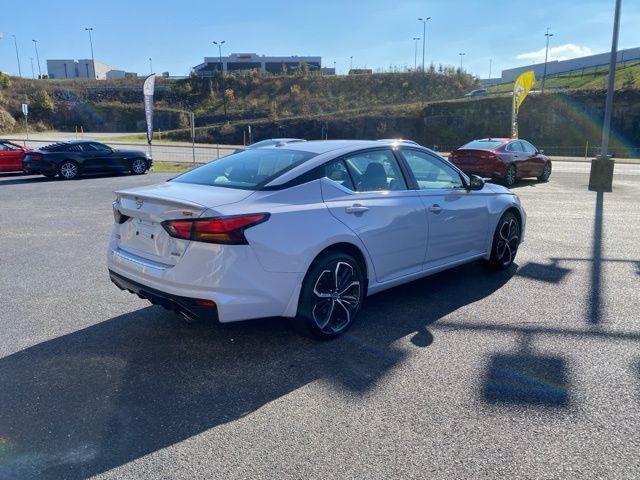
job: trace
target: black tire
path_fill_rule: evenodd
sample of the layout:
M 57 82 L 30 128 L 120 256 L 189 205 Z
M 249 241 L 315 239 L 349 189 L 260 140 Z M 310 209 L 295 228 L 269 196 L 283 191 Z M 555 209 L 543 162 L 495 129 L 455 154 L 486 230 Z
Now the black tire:
M 488 264 L 492 269 L 503 270 L 509 268 L 515 259 L 520 241 L 521 226 L 516 216 L 511 212 L 505 212 L 498 222 L 493 238 L 491 254 Z
M 511 188 L 517 181 L 517 173 L 516 168 L 513 164 L 509 164 L 506 169 L 505 175 L 503 179 L 503 182 L 506 187 Z
M 309 269 L 303 282 L 298 307 L 298 313 L 293 323 L 297 330 L 305 334 L 324 340 L 336 338 L 346 331 L 354 322 L 362 306 L 366 290 L 364 270 L 362 265 L 350 255 L 340 252 L 328 252 L 316 260 Z
M 59 177 L 65 180 L 69 180 L 77 178 L 80 172 L 79 166 L 75 161 L 69 160 L 64 160 L 60 165 L 58 171 Z
M 146 160 L 142 158 L 136 158 L 131 160 L 130 169 L 131 174 L 136 175 L 140 175 L 145 174 L 148 168 L 148 165 Z
M 551 174 L 552 166 L 551 167 L 551 162 L 546 162 L 543 168 L 543 170 L 542 175 L 537 177 L 538 181 L 543 182 L 547 182 Z

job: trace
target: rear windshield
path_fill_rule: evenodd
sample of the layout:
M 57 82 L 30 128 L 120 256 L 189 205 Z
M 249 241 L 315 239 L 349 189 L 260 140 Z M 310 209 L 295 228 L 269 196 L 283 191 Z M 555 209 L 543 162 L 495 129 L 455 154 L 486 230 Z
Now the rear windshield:
M 460 147 L 460 149 L 474 149 L 487 150 L 496 148 L 502 145 L 503 141 L 487 140 L 474 140 Z
M 215 186 L 255 190 L 289 170 L 316 155 L 314 153 L 282 149 L 264 149 L 246 150 L 212 162 L 185 173 L 171 180 L 177 182 Z

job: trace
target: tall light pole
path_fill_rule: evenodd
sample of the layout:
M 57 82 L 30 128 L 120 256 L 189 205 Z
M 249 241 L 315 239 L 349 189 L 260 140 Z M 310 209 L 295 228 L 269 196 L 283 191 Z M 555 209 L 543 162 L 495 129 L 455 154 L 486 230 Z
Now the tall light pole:
M 336 65 L 336 61 L 333 61 L 334 75 L 337 75 Z
M 488 79 L 490 80 L 491 79 L 492 67 L 492 59 L 490 59 L 489 62 L 489 75 Z
M 414 71 L 417 71 L 417 49 L 418 41 L 422 38 L 418 37 L 413 37 L 414 45 Z
M 32 74 L 32 79 L 35 79 L 34 66 L 33 61 L 33 57 L 30 57 L 30 61 Z
M 350 70 L 354 69 L 353 68 L 353 56 L 350 56 Z
M 544 67 L 543 77 L 542 82 L 541 93 L 544 93 L 545 81 L 546 80 L 547 68 L 548 57 L 549 43 L 550 37 L 554 36 L 554 34 L 553 33 L 549 33 L 549 27 L 547 27 L 547 30 L 545 34 L 546 40 L 545 58 Z
M 423 42 L 422 49 L 422 71 L 424 74 L 425 70 L 425 61 L 426 29 L 426 23 L 432 18 L 430 17 L 427 17 L 423 18 L 418 18 L 419 21 L 423 23 L 423 34 L 422 38 Z
M 31 40 L 33 41 L 36 54 L 37 63 L 39 75 L 39 78 L 42 78 L 41 70 L 40 66 L 38 50 L 37 45 L 38 41 L 34 39 Z
M 615 78 L 617 58 L 617 50 L 619 31 L 621 0 L 616 0 L 614 19 L 614 23 L 607 89 L 605 105 L 605 111 L 603 124 L 601 150 L 598 158 L 592 161 L 590 174 L 589 189 L 599 191 L 611 191 L 614 165 L 614 160 L 608 157 L 608 153 L 614 91 L 615 87 Z
M 152 57 L 149 57 L 149 64 L 150 70 L 150 74 L 153 74 L 153 70 Z
M 97 79 L 95 65 L 94 53 L 92 43 L 92 34 L 93 28 L 89 27 L 84 29 L 87 31 L 89 35 L 90 45 L 91 57 L 92 61 L 93 77 Z
M 19 56 L 17 42 L 15 34 L 13 34 L 12 37 L 13 37 L 16 55 L 17 62 L 18 68 L 19 77 L 21 77 L 21 69 Z
M 463 52 L 464 53 L 459 53 L 460 59 L 460 70 L 462 73 L 463 65 L 463 57 L 467 54 Z
M 225 120 L 228 124 L 227 106 L 226 95 L 226 86 L 225 77 L 222 58 L 221 49 L 223 44 L 225 44 L 225 39 L 219 42 L 215 41 L 212 42 L 219 48 L 219 54 L 220 70 L 222 82 L 222 86 L 223 100 Z

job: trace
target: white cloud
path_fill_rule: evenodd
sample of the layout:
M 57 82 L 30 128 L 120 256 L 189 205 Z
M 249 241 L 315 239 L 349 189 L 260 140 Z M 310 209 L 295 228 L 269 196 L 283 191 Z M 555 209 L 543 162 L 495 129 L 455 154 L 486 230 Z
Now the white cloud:
M 593 54 L 592 50 L 589 47 L 572 44 L 566 44 L 562 45 L 549 47 L 548 61 L 559 60 L 565 60 L 573 58 L 588 56 Z M 516 56 L 517 60 L 525 60 L 534 63 L 539 63 L 544 62 L 545 56 L 545 48 L 535 51 L 523 53 Z

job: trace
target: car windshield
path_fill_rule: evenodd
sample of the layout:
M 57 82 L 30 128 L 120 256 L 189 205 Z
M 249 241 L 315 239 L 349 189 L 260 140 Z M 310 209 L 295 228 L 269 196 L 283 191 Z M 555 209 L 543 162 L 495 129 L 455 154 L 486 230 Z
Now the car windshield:
M 248 150 L 233 154 L 216 161 L 207 164 L 185 173 L 172 180 L 176 182 L 244 189 L 256 189 L 290 169 L 313 157 L 314 153 L 302 151 L 279 149 L 264 149 Z
M 471 149 L 488 150 L 496 148 L 502 145 L 503 141 L 493 140 L 474 140 L 460 147 L 460 149 Z

